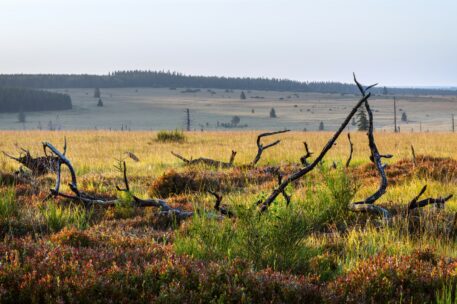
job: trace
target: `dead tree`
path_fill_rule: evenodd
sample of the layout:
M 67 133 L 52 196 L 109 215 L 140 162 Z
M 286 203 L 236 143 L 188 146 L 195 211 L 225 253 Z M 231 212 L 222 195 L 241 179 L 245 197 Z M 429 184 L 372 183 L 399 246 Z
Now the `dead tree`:
M 379 152 L 374 139 L 373 115 L 367 99 L 365 102 L 365 107 L 369 117 L 369 128 L 368 132 L 369 146 L 371 153 L 370 159 L 375 163 L 376 168 L 380 175 L 380 185 L 377 191 L 366 199 L 362 201 L 351 203 L 349 206 L 349 210 L 357 212 L 365 212 L 377 215 L 381 215 L 383 219 L 389 221 L 392 217 L 392 213 L 388 210 L 374 204 L 386 191 L 388 183 L 385 171 L 386 165 L 382 163 L 382 158 L 391 158 L 393 155 L 381 155 Z M 410 214 L 411 210 L 424 207 L 428 205 L 433 204 L 438 207 L 443 207 L 446 201 L 453 197 L 451 194 L 443 198 L 442 197 L 436 198 L 428 198 L 418 201 L 421 196 L 423 195 L 426 190 L 426 186 L 424 186 L 416 197 L 408 204 L 408 214 Z M 367 96 L 366 92 L 371 86 L 365 89 L 354 77 L 354 79 L 363 97 Z
M 43 145 L 44 150 L 50 150 L 58 159 L 58 164 L 56 172 L 56 183 L 54 189 L 51 189 L 48 198 L 53 197 L 62 197 L 77 202 L 83 203 L 86 207 L 91 206 L 111 207 L 121 202 L 116 199 L 108 199 L 91 195 L 84 192 L 78 189 L 76 173 L 69 159 L 65 156 L 66 148 L 66 144 L 63 153 L 62 153 L 50 143 L 44 142 Z M 133 200 L 133 207 L 153 207 L 160 208 L 160 215 L 171 216 L 179 220 L 182 220 L 193 216 L 195 212 L 182 210 L 170 207 L 165 200 L 159 199 L 142 199 L 133 194 L 130 189 L 127 173 L 127 167 L 125 161 L 123 163 L 123 174 L 124 188 L 116 187 L 117 191 L 126 192 Z M 70 172 L 71 180 L 69 187 L 73 194 L 65 194 L 60 191 L 61 179 L 61 170 L 62 166 L 66 166 Z M 216 207 L 218 207 L 217 211 L 224 215 L 234 215 L 225 208 L 219 208 L 220 200 Z
M 282 193 L 289 184 L 309 173 L 311 171 L 319 164 L 330 149 L 331 149 L 338 138 L 345 129 L 350 122 L 352 118 L 361 106 L 372 95 L 369 93 L 360 99 L 345 119 L 342 124 L 336 132 L 324 147 L 320 153 L 311 164 L 290 175 L 285 179 L 281 183 L 277 188 L 273 190 L 269 197 L 261 204 L 260 210 L 263 212 L 267 210 L 270 205 L 274 202 L 278 195 Z
M 384 219 L 391 219 L 391 213 L 385 209 L 374 204 L 386 191 L 388 184 L 385 168 L 386 165 L 382 163 L 382 158 L 389 158 L 393 156 L 389 155 L 381 155 L 378 150 L 374 137 L 374 133 L 373 114 L 369 105 L 367 97 L 364 102 L 365 108 L 368 114 L 369 122 L 368 134 L 369 146 L 371 153 L 370 159 L 371 159 L 380 175 L 380 184 L 378 190 L 366 199 L 362 201 L 351 203 L 349 206 L 349 210 L 357 212 L 368 212 L 382 215 Z M 354 74 L 354 80 L 363 98 L 365 98 L 371 94 L 366 92 L 375 85 L 365 88 L 359 83 Z
M 291 130 L 283 130 L 281 131 L 262 133 L 257 136 L 256 145 L 257 143 L 257 153 L 255 157 L 251 163 L 252 166 L 255 166 L 257 164 L 265 150 L 274 146 L 280 143 L 280 140 L 277 140 L 274 142 L 264 146 L 261 142 L 262 137 L 266 137 L 278 134 L 289 132 Z
M 17 157 L 11 155 L 3 151 L 3 154 L 7 157 L 12 159 L 16 161 L 32 171 L 32 176 L 40 176 L 45 175 L 51 172 L 56 172 L 57 168 L 57 164 L 58 158 L 56 157 L 46 155 L 44 156 L 33 157 L 30 153 L 30 151 L 25 149 L 21 148 L 21 154 Z
M 229 162 L 225 162 L 202 157 L 195 159 L 187 159 L 177 153 L 171 152 L 171 154 L 183 161 L 186 165 L 204 165 L 212 167 L 221 168 L 228 168 L 233 167 L 234 160 L 237 153 L 236 151 L 232 150 L 232 151 Z
M 305 140 L 304 145 L 306 153 L 305 155 L 300 158 L 300 161 L 303 166 L 308 166 L 309 164 L 307 160 L 307 159 L 311 157 L 314 153 L 310 151 L 308 145 L 306 141 Z
M 353 142 L 352 144 L 350 133 L 348 133 L 347 136 L 349 142 L 350 150 L 349 156 L 346 162 L 346 168 L 348 168 L 352 159 L 353 153 Z

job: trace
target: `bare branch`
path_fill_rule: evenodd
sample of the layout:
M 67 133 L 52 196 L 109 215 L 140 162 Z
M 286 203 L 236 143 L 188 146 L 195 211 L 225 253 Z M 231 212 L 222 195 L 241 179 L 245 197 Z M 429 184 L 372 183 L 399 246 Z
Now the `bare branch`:
M 306 141 L 305 140 L 304 145 L 306 153 L 305 155 L 300 158 L 300 161 L 303 166 L 308 166 L 309 164 L 307 160 L 307 159 L 311 157 L 314 153 L 310 151 L 308 145 Z
M 348 168 L 352 159 L 353 153 L 353 142 L 352 144 L 350 133 L 348 133 L 347 136 L 349 143 L 350 149 L 350 153 L 348 158 L 346 162 L 346 168 Z
M 276 141 L 265 146 L 261 143 L 261 138 L 266 137 L 278 134 L 289 132 L 291 130 L 281 130 L 283 131 L 278 131 L 272 132 L 262 133 L 258 135 L 256 142 L 258 150 L 256 155 L 252 162 L 251 161 L 251 165 L 255 166 L 257 164 L 261 157 L 263 152 L 267 149 L 272 147 L 280 143 L 280 140 L 276 140 Z
M 192 159 L 190 160 L 185 158 L 177 153 L 171 152 L 171 154 L 178 158 L 188 165 L 196 165 L 200 164 L 212 167 L 219 168 L 228 168 L 233 167 L 234 160 L 237 153 L 236 151 L 232 150 L 231 156 L 230 157 L 229 162 L 227 162 L 219 161 L 207 158 L 203 158 L 201 157 L 196 159 Z
M 343 132 L 358 109 L 371 95 L 369 92 L 368 94 L 360 99 L 348 115 L 339 128 L 336 132 L 324 147 L 318 156 L 311 164 L 300 170 L 288 176 L 279 186 L 279 187 L 272 191 L 269 197 L 262 203 L 261 208 L 262 212 L 267 210 L 269 206 L 273 203 L 277 196 L 286 188 L 288 184 L 302 177 L 314 169 L 322 160 L 327 153 L 333 146 L 336 141 L 342 132 Z
M 210 190 L 208 190 L 208 193 L 212 194 L 216 199 L 215 206 L 214 204 L 214 209 L 219 212 L 223 215 L 225 215 L 229 217 L 233 217 L 233 213 L 224 206 L 221 205 L 222 199 L 222 195 L 216 192 L 214 192 Z
M 444 197 L 434 198 L 427 198 L 419 201 L 419 198 L 425 193 L 427 186 L 425 185 L 421 190 L 417 196 L 412 199 L 408 206 L 408 212 L 412 211 L 411 210 L 424 207 L 428 205 L 434 205 L 438 207 L 442 207 L 447 201 L 453 197 L 453 195 L 449 195 L 443 198 Z

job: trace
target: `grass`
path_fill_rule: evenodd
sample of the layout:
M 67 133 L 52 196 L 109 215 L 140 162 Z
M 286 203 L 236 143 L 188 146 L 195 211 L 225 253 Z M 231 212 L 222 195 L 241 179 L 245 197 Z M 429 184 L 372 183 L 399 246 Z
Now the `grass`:
M 8 221 L 14 217 L 18 215 L 19 209 L 16 199 L 15 195 L 15 191 L 14 188 L 9 187 L 2 191 L 0 191 L 0 220 L 3 221 Z
M 0 233 L 3 240 L 0 245 L 0 290 L 5 291 L 0 302 L 58 302 L 84 302 L 94 298 L 124 303 L 134 295 L 141 302 L 223 302 L 350 302 L 354 303 L 385 302 L 452 302 L 453 284 L 457 278 L 457 248 L 454 219 L 457 208 L 455 197 L 448 202 L 445 209 L 424 208 L 410 220 L 399 214 L 390 225 L 375 217 L 348 212 L 348 204 L 372 194 L 378 187 L 378 177 L 369 178 L 359 172 L 369 163 L 366 134 L 352 133 L 355 149 L 351 168 L 343 168 L 349 148 L 343 136 L 326 156 L 325 162 L 304 178 L 285 189 L 293 197 L 290 205 L 280 196 L 266 214 L 259 215 L 256 202 L 266 197 L 277 185 L 276 177 L 259 179 L 263 171 L 234 169 L 188 168 L 169 153 L 173 150 L 188 158 L 207 157 L 227 161 L 232 149 L 237 151 L 235 166 L 250 163 L 256 152 L 256 132 L 186 132 L 184 142 L 149 140 L 160 136 L 155 132 L 1 132 L 0 150 L 15 151 L 15 145 L 30 149 L 33 154 L 41 154 L 40 141 L 48 141 L 61 148 L 65 136 L 68 143 L 67 155 L 75 167 L 80 189 L 106 197 L 118 198 L 121 202 L 110 208 L 86 208 L 63 199 L 43 201 L 55 181 L 52 175 L 36 179 L 33 183 L 0 183 Z M 428 186 L 426 196 L 457 195 L 451 162 L 447 162 L 446 170 L 438 170 L 432 161 L 414 168 L 408 166 L 409 174 L 391 183 L 379 204 L 400 214 L 424 184 Z M 410 145 L 414 145 L 417 154 L 457 159 L 457 138 L 452 134 L 395 134 L 380 132 L 375 134 L 380 152 L 393 154 L 395 158 L 387 160 L 392 171 L 397 170 L 399 160 L 411 162 Z M 276 166 L 293 171 L 303 151 L 303 140 L 307 141 L 312 151 L 318 154 L 331 133 L 292 132 L 271 140 L 281 139 L 281 143 L 265 152 L 258 167 Z M 115 185 L 123 185 L 122 175 L 113 165 L 127 151 L 134 151 L 140 162 L 126 159 L 131 190 L 141 198 L 156 196 L 167 199 L 173 207 L 195 211 L 197 215 L 181 223 L 165 221 L 156 208 L 137 208 L 131 205 L 131 197 L 126 193 L 116 191 Z M 213 209 L 214 199 L 204 191 L 219 186 L 223 195 L 223 202 L 237 217 L 221 219 Z M 195 185 L 175 191 L 157 191 L 157 183 L 174 187 L 179 179 L 194 178 Z M 19 166 L 0 154 L 0 173 L 11 174 Z M 65 168 L 62 177 L 62 191 L 68 192 L 69 175 Z M 331 168 L 334 160 L 338 169 Z
M 55 232 L 59 231 L 65 227 L 74 227 L 78 229 L 85 229 L 89 227 L 90 222 L 93 212 L 92 210 L 87 210 L 80 206 L 73 206 L 65 207 L 60 205 L 55 202 L 49 202 L 41 208 L 41 213 L 44 219 L 47 226 L 51 231 Z
M 157 134 L 156 140 L 159 142 L 175 142 L 180 143 L 185 141 L 186 137 L 183 131 L 181 130 L 175 130 L 171 131 L 163 130 L 164 131 L 159 131 Z

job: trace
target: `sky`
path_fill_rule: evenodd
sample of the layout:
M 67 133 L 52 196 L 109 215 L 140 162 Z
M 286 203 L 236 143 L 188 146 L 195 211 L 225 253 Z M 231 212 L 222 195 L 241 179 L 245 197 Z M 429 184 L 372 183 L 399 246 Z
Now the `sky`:
M 168 70 L 197 75 L 240 76 L 285 78 L 303 81 L 334 81 L 351 82 L 352 72 L 356 72 L 360 80 L 367 83 L 377 82 L 389 86 L 457 86 L 457 0 L 447 0 L 233 0 L 0 0 L 0 73 L 79 73 L 102 74 L 117 70 Z

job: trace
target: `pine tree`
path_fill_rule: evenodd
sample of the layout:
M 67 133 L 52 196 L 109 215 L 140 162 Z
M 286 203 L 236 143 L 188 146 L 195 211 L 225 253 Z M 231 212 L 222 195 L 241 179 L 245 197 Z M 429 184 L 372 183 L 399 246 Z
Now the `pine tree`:
M 270 113 L 270 118 L 277 118 L 276 112 L 274 108 L 271 108 Z
M 246 98 L 246 96 L 243 90 L 240 95 L 240 99 L 243 100 L 247 99 Z
M 403 112 L 402 115 L 401 119 L 403 123 L 404 122 L 408 122 L 408 120 L 406 112 Z
M 363 108 L 360 108 L 357 113 L 357 120 L 358 130 L 361 131 L 367 131 L 369 127 L 369 123 L 368 121 L 367 114 Z
M 382 94 L 384 95 L 388 95 L 388 91 L 387 87 L 384 86 L 383 89 Z
M 103 102 L 101 98 L 99 98 L 97 105 L 97 107 L 103 107 L 104 106 Z
M 325 130 L 324 122 L 322 120 L 319 124 L 319 131 L 321 131 Z

